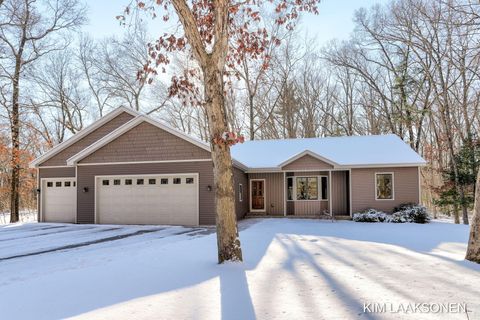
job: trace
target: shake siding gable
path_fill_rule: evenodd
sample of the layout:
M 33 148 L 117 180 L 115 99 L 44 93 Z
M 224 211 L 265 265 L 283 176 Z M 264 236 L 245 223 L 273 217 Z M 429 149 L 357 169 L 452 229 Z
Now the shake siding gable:
M 282 170 L 315 170 L 328 169 L 332 169 L 333 167 L 332 165 L 307 154 L 300 158 L 282 167 Z
M 121 126 L 135 117 L 127 112 L 123 112 L 102 126 L 93 131 L 81 139 L 70 146 L 61 151 L 49 159 L 44 162 L 40 164 L 40 167 L 45 166 L 63 166 L 67 165 L 66 160 L 81 151 L 87 147 Z
M 207 151 L 189 142 L 153 125 L 147 122 L 143 122 L 133 128 L 86 157 L 79 162 L 80 164 L 97 163 L 125 162 L 134 161 L 160 161 L 187 160 L 210 159 L 210 153 Z

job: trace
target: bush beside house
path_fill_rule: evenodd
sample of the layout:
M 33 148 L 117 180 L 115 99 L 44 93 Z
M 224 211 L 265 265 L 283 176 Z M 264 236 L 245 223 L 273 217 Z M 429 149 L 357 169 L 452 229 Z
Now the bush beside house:
M 427 223 L 431 220 L 425 207 L 415 204 L 405 204 L 395 208 L 395 209 L 393 214 L 388 214 L 384 212 L 373 209 L 368 209 L 362 212 L 356 213 L 353 216 L 353 221 L 358 222 L 379 222 L 402 223 Z

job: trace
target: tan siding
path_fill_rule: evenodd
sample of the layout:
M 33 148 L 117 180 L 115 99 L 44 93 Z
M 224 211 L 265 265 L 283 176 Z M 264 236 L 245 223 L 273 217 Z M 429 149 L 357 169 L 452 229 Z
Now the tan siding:
M 287 206 L 287 215 L 297 215 L 301 216 L 318 215 L 324 214 L 324 212 L 329 210 L 328 205 L 328 201 L 323 200 L 321 201 L 295 201 L 288 201 Z M 328 176 L 328 171 L 298 171 L 287 173 L 287 176 Z M 302 168 L 300 169 L 306 169 Z
M 337 215 L 349 215 L 349 209 L 348 205 L 349 197 L 348 182 L 347 184 L 348 175 L 348 171 L 332 171 L 331 175 L 332 177 L 332 184 L 331 182 L 332 189 L 330 193 L 330 197 L 332 202 L 332 214 Z
M 307 154 L 308 155 L 306 155 L 283 167 L 282 170 L 314 170 L 329 169 L 333 168 L 333 166 L 323 161 L 317 159 Z
M 42 178 L 56 178 L 75 177 L 75 167 L 63 167 L 59 168 L 39 168 L 38 170 L 37 181 L 37 186 L 40 188 L 41 185 L 40 182 Z M 39 222 L 40 220 L 40 201 L 37 201 L 37 213 L 38 217 L 37 218 Z M 40 195 L 38 193 L 37 195 L 37 199 L 40 199 Z
M 83 159 L 80 163 L 94 163 L 115 162 L 138 161 L 177 160 L 200 159 L 210 159 L 210 152 L 203 149 L 185 140 L 163 130 L 147 122 L 143 122 Z
M 127 122 L 133 118 L 131 114 L 124 112 L 119 115 L 81 139 L 44 162 L 39 166 L 57 166 L 66 165 L 66 160 L 84 149 L 88 146 L 95 142 L 119 127 Z
M 214 196 L 214 191 L 208 191 L 207 185 L 213 186 L 213 167 L 212 162 L 207 162 L 202 162 L 163 163 L 137 164 L 115 165 L 99 165 L 79 166 L 77 170 L 78 177 L 77 180 L 77 223 L 94 223 L 95 176 L 106 175 L 131 175 L 154 174 L 189 173 L 199 173 L 199 200 L 200 224 L 205 225 L 211 225 L 215 224 Z M 84 193 L 82 189 L 88 187 L 88 192 Z
M 237 168 L 234 168 L 234 175 L 235 197 L 235 204 L 237 220 L 241 219 L 248 213 L 249 209 L 249 201 L 248 203 L 249 198 L 248 196 L 249 194 L 247 174 Z M 242 184 L 243 188 L 243 201 L 239 202 L 239 184 Z
M 397 168 L 383 168 L 351 169 L 352 196 L 352 209 L 353 213 L 361 211 L 369 208 L 373 208 L 387 212 L 391 212 L 396 205 L 409 202 L 419 203 L 419 192 L 418 167 L 399 167 Z M 394 172 L 394 200 L 375 200 L 375 172 Z
M 288 201 L 289 203 L 287 207 L 290 210 L 286 213 L 289 215 L 310 216 L 328 214 L 328 201 Z
M 265 188 L 266 214 L 271 215 L 284 215 L 284 193 L 283 188 L 284 184 L 283 179 L 283 173 L 249 173 L 248 176 L 249 180 L 254 179 L 265 179 Z M 250 202 L 250 192 L 248 197 Z

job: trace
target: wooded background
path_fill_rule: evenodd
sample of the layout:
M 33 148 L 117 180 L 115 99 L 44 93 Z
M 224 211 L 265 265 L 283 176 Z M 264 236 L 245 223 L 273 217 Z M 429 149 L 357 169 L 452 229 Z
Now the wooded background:
M 479 127 L 480 7 L 476 1 L 418 0 L 397 0 L 384 5 L 358 10 L 354 16 L 355 30 L 347 41 L 333 41 L 323 46 L 299 31 L 286 31 L 273 21 L 265 20 L 265 27 L 272 36 L 267 49 L 256 60 L 244 59 L 241 65 L 229 68 L 227 83 L 228 116 L 232 131 L 243 133 L 247 139 L 271 139 L 395 133 L 428 161 L 428 166 L 422 169 L 422 201 L 436 215 L 441 213 L 453 216 L 456 222 L 466 222 L 473 203 L 474 184 L 480 158 L 477 132 Z M 197 67 L 188 54 L 179 54 L 164 73 L 160 72 L 151 84 L 137 77 L 144 77 L 139 71 L 149 62 L 148 45 L 155 41 L 149 34 L 144 20 L 136 16 L 126 23 L 124 35 L 97 40 L 79 32 L 87 17 L 86 9 L 80 0 L 0 0 L 0 212 L 12 210 L 17 200 L 20 209 L 34 208 L 36 193 L 35 171 L 27 168 L 30 160 L 66 139 L 111 110 L 122 105 L 144 112 L 205 141 L 209 138 L 200 90 L 173 93 L 171 84 L 182 81 L 182 74 Z

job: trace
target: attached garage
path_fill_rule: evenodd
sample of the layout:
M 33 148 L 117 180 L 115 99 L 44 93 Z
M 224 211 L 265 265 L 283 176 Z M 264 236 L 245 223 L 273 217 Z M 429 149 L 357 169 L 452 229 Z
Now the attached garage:
M 198 174 L 183 174 L 149 175 L 107 176 L 96 176 L 95 181 L 95 207 L 96 223 L 105 224 L 156 224 L 193 226 L 199 224 L 199 189 Z
M 75 178 L 50 178 L 41 180 L 41 195 L 42 193 L 41 202 L 41 221 L 47 222 L 76 223 L 76 182 Z

